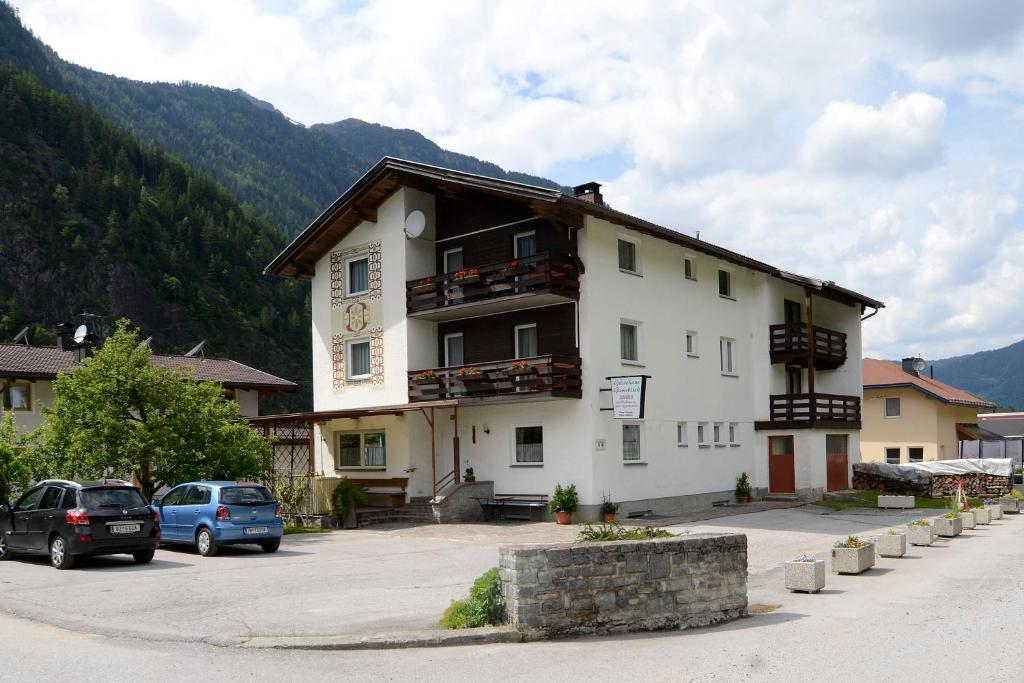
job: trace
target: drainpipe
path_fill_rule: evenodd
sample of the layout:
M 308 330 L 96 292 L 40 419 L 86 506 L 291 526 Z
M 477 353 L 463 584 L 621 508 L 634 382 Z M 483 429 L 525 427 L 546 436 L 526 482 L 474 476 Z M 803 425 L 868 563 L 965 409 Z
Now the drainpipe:
M 862 322 L 872 317 L 878 313 L 879 309 L 876 307 L 870 307 L 873 309 L 871 313 L 867 315 L 860 318 Z M 866 309 L 869 306 L 865 306 Z

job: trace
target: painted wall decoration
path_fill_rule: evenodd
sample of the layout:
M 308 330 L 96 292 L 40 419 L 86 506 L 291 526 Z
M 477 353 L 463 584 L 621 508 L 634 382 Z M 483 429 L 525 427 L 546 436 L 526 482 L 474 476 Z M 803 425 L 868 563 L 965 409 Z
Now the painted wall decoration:
M 368 384 L 374 388 L 383 389 L 384 383 L 383 319 L 382 306 L 382 264 L 381 243 L 377 241 L 332 252 L 330 256 L 332 325 L 332 364 L 333 388 L 338 392 L 348 385 Z M 369 378 L 356 380 L 348 379 L 346 371 L 346 343 L 355 340 L 366 340 L 370 342 L 371 362 L 371 374 Z M 345 278 L 347 265 L 351 260 L 367 257 L 369 291 L 360 295 L 346 296 Z

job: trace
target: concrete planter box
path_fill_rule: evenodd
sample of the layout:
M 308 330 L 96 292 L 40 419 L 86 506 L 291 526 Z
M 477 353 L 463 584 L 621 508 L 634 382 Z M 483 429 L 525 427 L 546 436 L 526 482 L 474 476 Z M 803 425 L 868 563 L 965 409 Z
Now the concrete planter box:
M 915 496 L 909 496 L 879 495 L 877 501 L 877 507 L 883 509 L 911 509 L 915 507 Z
M 976 526 L 976 516 L 973 510 L 968 511 L 961 511 L 962 529 L 974 529 Z
M 976 525 L 988 525 L 991 521 L 991 516 L 989 510 L 986 508 L 977 508 L 971 511 L 975 514 L 975 521 Z
M 1004 513 L 1015 514 L 1020 514 L 1020 509 L 1019 500 L 1012 498 L 1004 498 L 1000 500 L 1000 504 Z
M 785 588 L 793 592 L 800 592 L 815 593 L 824 588 L 826 575 L 824 560 L 814 560 L 813 562 L 791 561 L 785 563 Z
M 879 536 L 875 541 L 877 554 L 881 557 L 898 558 L 905 556 L 907 543 L 907 536 L 902 532 L 897 534 L 887 534 Z
M 832 548 L 832 572 L 842 574 L 858 574 L 863 572 L 875 565 L 875 547 L 873 543 L 868 543 L 858 548 Z
M 1003 515 L 1003 510 L 1001 504 L 997 503 L 992 504 L 987 504 L 986 509 L 989 513 L 992 520 L 1002 519 Z
M 908 525 L 908 541 L 911 545 L 918 546 L 930 546 L 934 541 L 934 530 L 932 525 L 925 526 L 923 525 Z
M 937 536 L 950 538 L 959 535 L 963 529 L 964 516 L 956 519 L 948 519 L 940 516 L 933 519 L 933 527 L 934 531 Z

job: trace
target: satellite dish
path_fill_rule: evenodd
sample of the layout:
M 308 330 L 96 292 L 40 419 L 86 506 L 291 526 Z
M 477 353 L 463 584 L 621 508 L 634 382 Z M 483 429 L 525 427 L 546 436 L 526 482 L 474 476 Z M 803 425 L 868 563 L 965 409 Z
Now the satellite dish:
M 73 338 L 76 343 L 81 344 L 86 341 L 86 337 L 88 333 L 87 325 L 81 324 L 74 330 Z
M 404 231 L 407 237 L 413 239 L 420 237 L 424 232 L 426 225 L 426 216 L 421 210 L 414 210 L 406 216 Z
M 912 361 L 912 366 L 915 371 L 919 373 L 926 367 L 926 362 L 922 358 L 918 357 Z

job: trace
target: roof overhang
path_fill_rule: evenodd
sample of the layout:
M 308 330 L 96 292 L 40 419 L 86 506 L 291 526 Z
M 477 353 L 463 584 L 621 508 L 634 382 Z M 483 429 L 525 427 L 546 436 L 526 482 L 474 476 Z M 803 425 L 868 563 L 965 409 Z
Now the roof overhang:
M 912 389 L 917 391 L 928 397 L 938 401 L 944 404 L 978 408 L 990 408 L 996 405 L 984 400 L 972 401 L 946 398 L 911 382 L 901 383 L 867 384 L 862 385 L 864 390 L 903 389 Z
M 956 427 L 958 440 L 965 441 L 1005 441 L 1006 437 L 981 427 L 976 423 L 957 423 Z
M 246 419 L 253 424 L 268 424 L 299 421 L 322 423 L 337 419 L 354 419 L 366 417 L 396 415 L 433 408 L 443 408 L 458 407 L 459 401 L 453 400 L 424 401 L 412 403 L 352 409 L 346 409 L 326 411 L 315 411 L 287 414 L 259 416 Z

